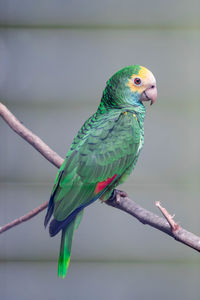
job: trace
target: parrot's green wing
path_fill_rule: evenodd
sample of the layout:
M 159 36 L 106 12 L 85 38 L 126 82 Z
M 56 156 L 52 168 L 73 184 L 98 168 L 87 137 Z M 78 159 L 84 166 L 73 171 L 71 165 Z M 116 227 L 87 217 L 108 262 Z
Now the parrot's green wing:
M 54 218 L 59 221 L 63 221 L 76 209 L 81 206 L 84 207 L 94 198 L 98 199 L 98 194 L 102 194 L 103 190 L 107 187 L 106 183 L 104 188 L 103 182 L 110 184 L 109 178 L 115 180 L 123 175 L 124 171 L 132 164 L 137 155 L 140 142 L 140 128 L 136 116 L 129 112 L 108 114 L 104 118 L 95 120 L 91 119 L 79 133 L 75 139 L 64 163 L 60 171 L 61 176 L 57 180 L 57 184 L 54 189 L 55 192 L 54 197 Z
M 88 120 L 81 129 L 75 139 L 65 160 L 58 173 L 52 193 L 45 221 L 45 226 L 53 213 L 54 219 L 51 223 L 49 229 L 51 237 L 55 235 L 62 229 L 62 234 L 58 270 L 59 277 L 65 277 L 69 265 L 72 241 L 74 230 L 79 226 L 84 208 L 104 194 L 107 189 L 118 181 L 136 160 L 139 152 L 140 142 L 140 127 L 136 115 L 130 112 L 110 112 L 102 118 L 95 115 Z

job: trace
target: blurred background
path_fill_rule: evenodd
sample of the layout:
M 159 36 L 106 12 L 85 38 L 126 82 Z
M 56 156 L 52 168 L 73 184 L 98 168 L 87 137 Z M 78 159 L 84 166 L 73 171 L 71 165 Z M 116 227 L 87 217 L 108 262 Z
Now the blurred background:
M 153 1 L 107 0 L 96 1 L 28 0 L 0 0 L 0 99 L 16 116 L 22 122 L 59 154 L 64 157 L 76 133 L 85 120 L 95 111 L 99 103 L 106 80 L 115 72 L 124 66 L 136 63 L 148 67 L 154 74 L 157 79 L 158 91 L 158 100 L 152 108 L 147 105 L 147 113 L 145 123 L 145 144 L 134 172 L 121 188 L 127 192 L 131 198 L 144 207 L 159 214 L 153 203 L 158 200 L 172 213 L 176 214 L 175 220 L 188 230 L 199 235 L 200 187 L 200 162 L 199 158 L 200 144 L 199 132 L 200 124 L 200 95 L 199 91 L 200 49 L 200 5 L 198 0 Z M 81 225 L 75 235 L 72 252 L 72 261 L 67 278 L 63 280 L 57 278 L 57 262 L 60 240 L 60 235 L 50 239 L 48 231 L 43 228 L 44 211 L 33 219 L 2 234 L 0 238 L 0 298 L 4 300 L 31 299 L 38 297 L 42 299 L 116 299 L 199 299 L 200 258 L 198 253 L 156 230 L 141 224 L 133 218 L 118 210 L 97 202 L 86 209 Z M 57 170 L 28 144 L 12 131 L 4 122 L 0 119 L 0 226 L 24 214 L 33 208 L 48 200 Z

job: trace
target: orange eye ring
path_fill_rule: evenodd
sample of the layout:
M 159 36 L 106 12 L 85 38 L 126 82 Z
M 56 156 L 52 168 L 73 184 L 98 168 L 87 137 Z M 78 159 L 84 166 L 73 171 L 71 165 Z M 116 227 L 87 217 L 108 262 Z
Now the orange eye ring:
M 142 81 L 141 78 L 137 77 L 133 79 L 135 80 L 133 81 L 136 86 L 141 86 L 142 85 Z

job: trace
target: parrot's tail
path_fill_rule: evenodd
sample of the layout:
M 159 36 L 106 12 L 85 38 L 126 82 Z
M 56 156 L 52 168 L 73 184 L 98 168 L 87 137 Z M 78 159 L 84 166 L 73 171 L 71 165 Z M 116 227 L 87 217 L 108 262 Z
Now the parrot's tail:
M 58 277 L 62 277 L 63 278 L 66 276 L 70 260 L 71 252 L 72 241 L 74 230 L 75 222 L 75 218 L 69 225 L 67 228 L 62 230 L 62 235 L 61 239 L 60 252 L 58 264 Z
M 60 246 L 60 252 L 58 264 L 58 277 L 62 277 L 63 278 L 65 277 L 67 273 L 71 255 L 72 240 L 73 238 L 74 230 L 77 229 L 80 223 L 82 217 L 83 211 L 83 209 L 70 223 L 66 228 L 62 229 L 61 243 Z

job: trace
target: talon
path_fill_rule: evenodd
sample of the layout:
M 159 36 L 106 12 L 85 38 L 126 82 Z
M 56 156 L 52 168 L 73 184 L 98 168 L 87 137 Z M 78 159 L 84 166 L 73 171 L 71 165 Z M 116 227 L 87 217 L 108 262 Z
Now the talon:
M 113 190 L 111 195 L 107 201 L 108 202 L 114 202 L 116 198 L 116 189 Z
M 114 189 L 112 192 L 112 193 L 110 197 L 107 201 L 108 202 L 117 202 L 115 203 L 120 204 L 121 200 L 121 196 L 123 198 L 128 197 L 128 194 L 125 192 L 120 190 Z
M 128 197 L 128 194 L 126 192 L 119 190 L 116 191 L 121 195 L 119 196 L 126 198 L 124 197 Z
M 118 192 L 116 195 L 116 203 L 119 204 L 120 204 L 120 200 L 121 196 Z

